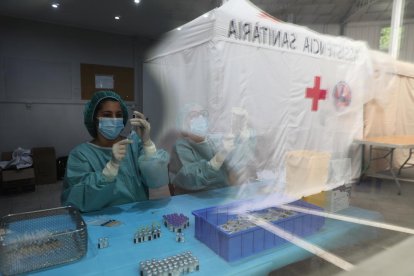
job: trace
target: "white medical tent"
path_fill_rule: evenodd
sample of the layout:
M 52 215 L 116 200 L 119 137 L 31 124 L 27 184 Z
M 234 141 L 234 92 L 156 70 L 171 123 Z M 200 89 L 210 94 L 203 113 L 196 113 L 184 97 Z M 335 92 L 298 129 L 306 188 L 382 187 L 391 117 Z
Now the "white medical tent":
M 345 38 L 323 35 L 304 27 L 279 21 L 246 0 L 231 0 L 221 6 L 166 34 L 159 44 L 150 51 L 144 66 L 144 106 L 156 106 L 160 108 L 143 111 L 151 118 L 156 118 L 153 123 L 157 133 L 156 142 L 167 148 L 172 144 L 177 126 L 176 121 L 185 104 L 196 103 L 205 107 L 209 113 L 209 132 L 215 137 L 231 132 L 231 109 L 238 106 L 248 112 L 248 126 L 255 130 L 257 142 L 254 157 L 259 178 L 273 179 L 274 191 L 286 192 L 297 197 L 312 194 L 348 183 L 359 176 L 361 153 L 353 142 L 353 138 L 361 138 L 363 134 L 363 104 L 372 97 L 370 91 L 372 67 L 369 50 L 365 43 Z
M 393 136 L 399 136 L 414 135 L 414 64 L 396 60 L 390 56 L 381 52 L 375 51 L 370 52 L 373 68 L 372 84 L 370 88 L 375 94 L 373 98 L 364 105 L 364 137 Z M 395 167 L 400 167 L 408 157 L 410 151 L 406 149 L 396 149 L 394 154 L 393 163 Z M 373 170 L 385 170 L 389 168 L 389 162 L 383 158 L 371 166 Z M 384 155 L 379 152 L 376 157 Z

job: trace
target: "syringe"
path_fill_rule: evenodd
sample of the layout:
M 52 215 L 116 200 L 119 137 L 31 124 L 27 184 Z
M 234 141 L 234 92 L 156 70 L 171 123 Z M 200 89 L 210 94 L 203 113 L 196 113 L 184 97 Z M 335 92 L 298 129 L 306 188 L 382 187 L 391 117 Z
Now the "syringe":
M 131 140 L 132 141 L 133 141 L 132 137 L 134 132 L 136 131 L 134 129 L 131 125 L 131 129 L 130 132 L 127 137 L 127 139 Z M 136 116 L 134 113 L 132 117 L 135 118 Z
M 131 129 L 131 130 L 127 137 L 129 140 L 132 140 L 132 135 L 137 132 L 136 131 L 132 126 Z M 144 119 L 148 122 L 149 122 L 149 118 L 147 117 Z M 135 118 L 138 116 L 135 114 L 133 114 L 133 118 Z M 143 126 L 138 126 L 141 128 L 143 128 Z

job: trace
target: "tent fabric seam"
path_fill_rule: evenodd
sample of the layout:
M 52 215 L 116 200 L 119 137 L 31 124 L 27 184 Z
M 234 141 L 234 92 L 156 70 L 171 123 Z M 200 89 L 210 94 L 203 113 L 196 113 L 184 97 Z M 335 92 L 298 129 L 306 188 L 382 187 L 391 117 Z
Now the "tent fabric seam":
M 166 52 L 162 54 L 155 56 L 152 57 L 145 60 L 145 63 L 150 62 L 156 59 L 164 57 L 168 55 L 174 54 L 181 51 L 188 49 L 195 48 L 193 47 L 199 46 L 206 43 L 211 40 L 211 38 L 207 38 L 209 39 L 206 39 L 197 43 L 190 45 L 191 46 L 185 45 L 184 47 L 178 48 L 172 51 L 168 52 Z

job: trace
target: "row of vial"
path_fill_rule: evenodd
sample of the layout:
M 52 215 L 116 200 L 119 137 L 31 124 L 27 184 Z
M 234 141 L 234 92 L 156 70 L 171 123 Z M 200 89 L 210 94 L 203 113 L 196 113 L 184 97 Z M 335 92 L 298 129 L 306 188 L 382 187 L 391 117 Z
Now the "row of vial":
M 154 259 L 140 262 L 140 276 L 177 276 L 186 274 L 200 270 L 199 260 L 189 251 L 184 253 L 176 255 L 160 260 Z
M 255 223 L 251 221 L 251 219 L 242 214 L 243 215 L 237 215 L 237 217 L 229 220 L 225 223 L 219 226 L 221 229 L 231 234 L 246 230 L 252 228 L 256 227 Z M 282 210 L 274 207 L 269 208 L 265 209 L 259 211 L 250 213 L 253 216 L 267 221 L 272 222 L 292 216 L 296 214 L 295 212 L 287 210 Z
M 141 243 L 146 241 L 150 241 L 161 237 L 161 227 L 162 226 L 153 224 L 151 227 L 144 227 L 137 231 L 134 235 L 134 243 Z
M 164 226 L 168 228 L 170 231 L 175 232 L 181 232 L 185 229 L 189 227 L 189 218 L 186 216 L 180 213 L 181 214 L 176 213 L 172 213 L 172 214 L 163 215 L 163 220 Z
M 161 229 L 160 225 L 156 225 L 154 224 L 150 227 L 143 227 L 136 232 L 135 232 L 133 241 L 135 242 L 133 243 L 140 243 L 157 239 L 161 237 Z M 103 237 L 98 239 L 98 248 L 100 249 L 105 248 L 109 246 L 109 240 L 107 237 Z M 176 233 L 176 241 L 179 242 L 184 242 L 185 240 L 184 234 L 180 231 Z

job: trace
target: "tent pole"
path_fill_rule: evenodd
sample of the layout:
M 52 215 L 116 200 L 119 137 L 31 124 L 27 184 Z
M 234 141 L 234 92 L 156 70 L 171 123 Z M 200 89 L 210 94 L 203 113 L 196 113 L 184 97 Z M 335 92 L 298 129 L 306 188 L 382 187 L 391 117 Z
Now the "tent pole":
M 397 58 L 399 53 L 400 33 L 402 22 L 403 15 L 404 11 L 404 0 L 394 0 L 393 3 L 392 15 L 391 22 L 391 27 L 390 42 L 389 53 L 392 57 Z

